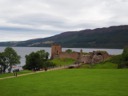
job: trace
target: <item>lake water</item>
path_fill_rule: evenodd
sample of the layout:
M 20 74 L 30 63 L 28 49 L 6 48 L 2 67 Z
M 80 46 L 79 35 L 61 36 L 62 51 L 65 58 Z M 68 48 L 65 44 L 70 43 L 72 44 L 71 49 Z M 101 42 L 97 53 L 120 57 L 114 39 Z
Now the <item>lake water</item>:
M 47 53 L 48 51 L 51 56 L 50 52 L 51 54 L 51 48 L 49 47 L 13 47 L 16 51 L 18 54 L 19 55 L 21 56 L 21 65 L 20 63 L 21 66 L 25 65 L 25 55 L 27 55 L 31 53 L 31 52 L 35 52 L 39 50 L 45 50 Z M 106 51 L 110 54 L 113 55 L 117 55 L 122 53 L 123 49 L 101 49 L 91 48 L 62 48 L 63 52 L 64 51 L 68 49 L 72 49 L 74 51 L 80 52 L 81 49 L 84 51 L 82 52 L 90 52 L 99 50 Z M 0 52 L 3 52 L 5 48 L 6 47 L 0 47 Z

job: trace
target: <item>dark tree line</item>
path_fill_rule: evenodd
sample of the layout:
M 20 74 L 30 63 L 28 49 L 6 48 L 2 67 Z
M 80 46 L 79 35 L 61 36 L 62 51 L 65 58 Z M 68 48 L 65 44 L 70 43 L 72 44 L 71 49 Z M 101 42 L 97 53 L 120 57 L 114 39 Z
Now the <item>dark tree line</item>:
M 26 64 L 23 68 L 25 69 L 37 71 L 38 70 L 43 69 L 47 70 L 48 68 L 56 66 L 54 64 L 48 60 L 49 54 L 50 53 L 43 51 L 45 50 L 41 50 L 39 51 L 30 53 L 30 54 L 25 56 L 26 58 Z
M 121 59 L 119 66 L 119 68 L 128 68 L 128 47 L 126 47 L 126 49 L 125 47 L 121 56 L 121 58 L 120 61 Z
M 7 68 L 9 73 L 10 73 L 12 69 L 12 66 L 20 63 L 20 57 L 14 49 L 10 47 L 6 47 L 8 48 L 5 48 L 4 52 L 0 52 L 0 73 L 5 73 L 5 72 Z
M 122 54 L 120 55 L 119 55 L 112 57 L 110 61 L 114 63 L 118 64 L 118 68 L 128 68 L 128 47 L 125 47 Z

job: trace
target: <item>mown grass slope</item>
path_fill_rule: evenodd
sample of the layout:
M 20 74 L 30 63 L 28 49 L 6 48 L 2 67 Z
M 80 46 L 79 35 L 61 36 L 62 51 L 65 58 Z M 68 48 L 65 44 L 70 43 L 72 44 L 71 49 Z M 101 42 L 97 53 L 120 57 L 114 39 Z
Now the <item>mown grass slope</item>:
M 82 69 L 117 69 L 118 68 L 118 64 L 113 63 L 109 62 L 100 62 L 102 63 L 94 64 L 95 65 L 87 64 L 81 64 L 83 65 L 78 68 Z
M 68 70 L 62 70 L 52 71 L 41 73 L 31 75 L 20 77 L 9 79 L 4 80 L 0 80 L 0 96 L 128 96 L 128 70 L 124 69 L 72 69 L 70 70 L 66 69 Z
M 70 58 L 57 58 L 50 61 L 52 62 L 57 66 L 64 66 L 74 64 L 75 60 Z

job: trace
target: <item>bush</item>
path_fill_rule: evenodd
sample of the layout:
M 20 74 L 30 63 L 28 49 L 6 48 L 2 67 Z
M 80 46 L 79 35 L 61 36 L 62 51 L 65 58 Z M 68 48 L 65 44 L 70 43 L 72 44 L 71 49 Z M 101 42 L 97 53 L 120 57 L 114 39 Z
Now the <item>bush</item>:
M 122 59 L 122 55 L 115 55 L 117 56 L 112 56 L 109 61 L 113 63 L 120 64 Z
M 68 49 L 64 52 L 70 53 L 74 52 L 70 49 Z
M 121 62 L 119 65 L 119 68 L 128 68 L 128 47 L 124 48 L 122 55 Z

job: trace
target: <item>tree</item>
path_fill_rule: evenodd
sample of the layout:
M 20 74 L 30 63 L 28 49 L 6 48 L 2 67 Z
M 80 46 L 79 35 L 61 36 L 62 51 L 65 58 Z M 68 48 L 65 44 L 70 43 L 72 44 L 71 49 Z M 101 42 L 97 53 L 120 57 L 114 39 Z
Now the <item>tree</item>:
M 70 49 L 68 49 L 64 52 L 70 53 L 74 52 Z
M 26 65 L 24 67 L 25 69 L 32 70 L 39 70 L 41 67 L 40 62 L 39 58 L 40 60 L 40 55 L 37 53 L 33 52 L 28 55 L 26 55 Z
M 47 61 L 43 64 L 43 68 L 44 68 L 46 72 L 48 68 L 52 68 L 56 66 L 53 62 L 50 62 L 49 60 Z
M 30 53 L 29 55 L 26 55 L 26 65 L 22 68 L 30 70 L 38 70 L 43 69 L 47 67 L 48 69 L 49 66 L 53 66 L 54 65 L 48 62 L 49 53 L 44 51 L 45 50 L 38 50 L 40 51 Z
M 8 48 L 5 48 L 4 52 L 6 59 L 6 63 L 9 67 L 8 72 L 9 70 L 9 74 L 11 72 L 12 68 L 12 66 L 20 63 L 20 57 L 14 49 L 10 47 L 6 47 Z
M 120 55 L 113 56 L 110 60 L 110 62 L 115 63 L 119 64 L 118 65 L 118 68 L 128 68 L 128 47 L 125 47 L 122 54 Z
M 49 53 L 47 52 L 44 51 L 46 50 L 40 50 L 36 52 L 39 54 L 40 57 L 39 60 L 40 61 L 39 64 L 41 67 L 42 68 L 47 68 L 45 67 L 49 65 L 47 63 L 46 65 L 49 55 Z
M 45 50 L 40 50 L 36 52 L 41 56 L 39 57 L 43 60 L 48 60 L 49 54 L 48 52 L 45 52 Z
M 122 54 L 121 62 L 120 66 L 121 68 L 128 67 L 128 47 L 125 47 Z
M 6 59 L 5 54 L 4 52 L 0 53 L 0 59 L 1 71 L 0 69 L 1 73 L 5 73 L 6 68 L 8 67 L 6 63 Z
M 124 61 L 128 61 L 128 48 L 126 48 L 128 47 L 124 48 L 122 55 L 123 62 Z

